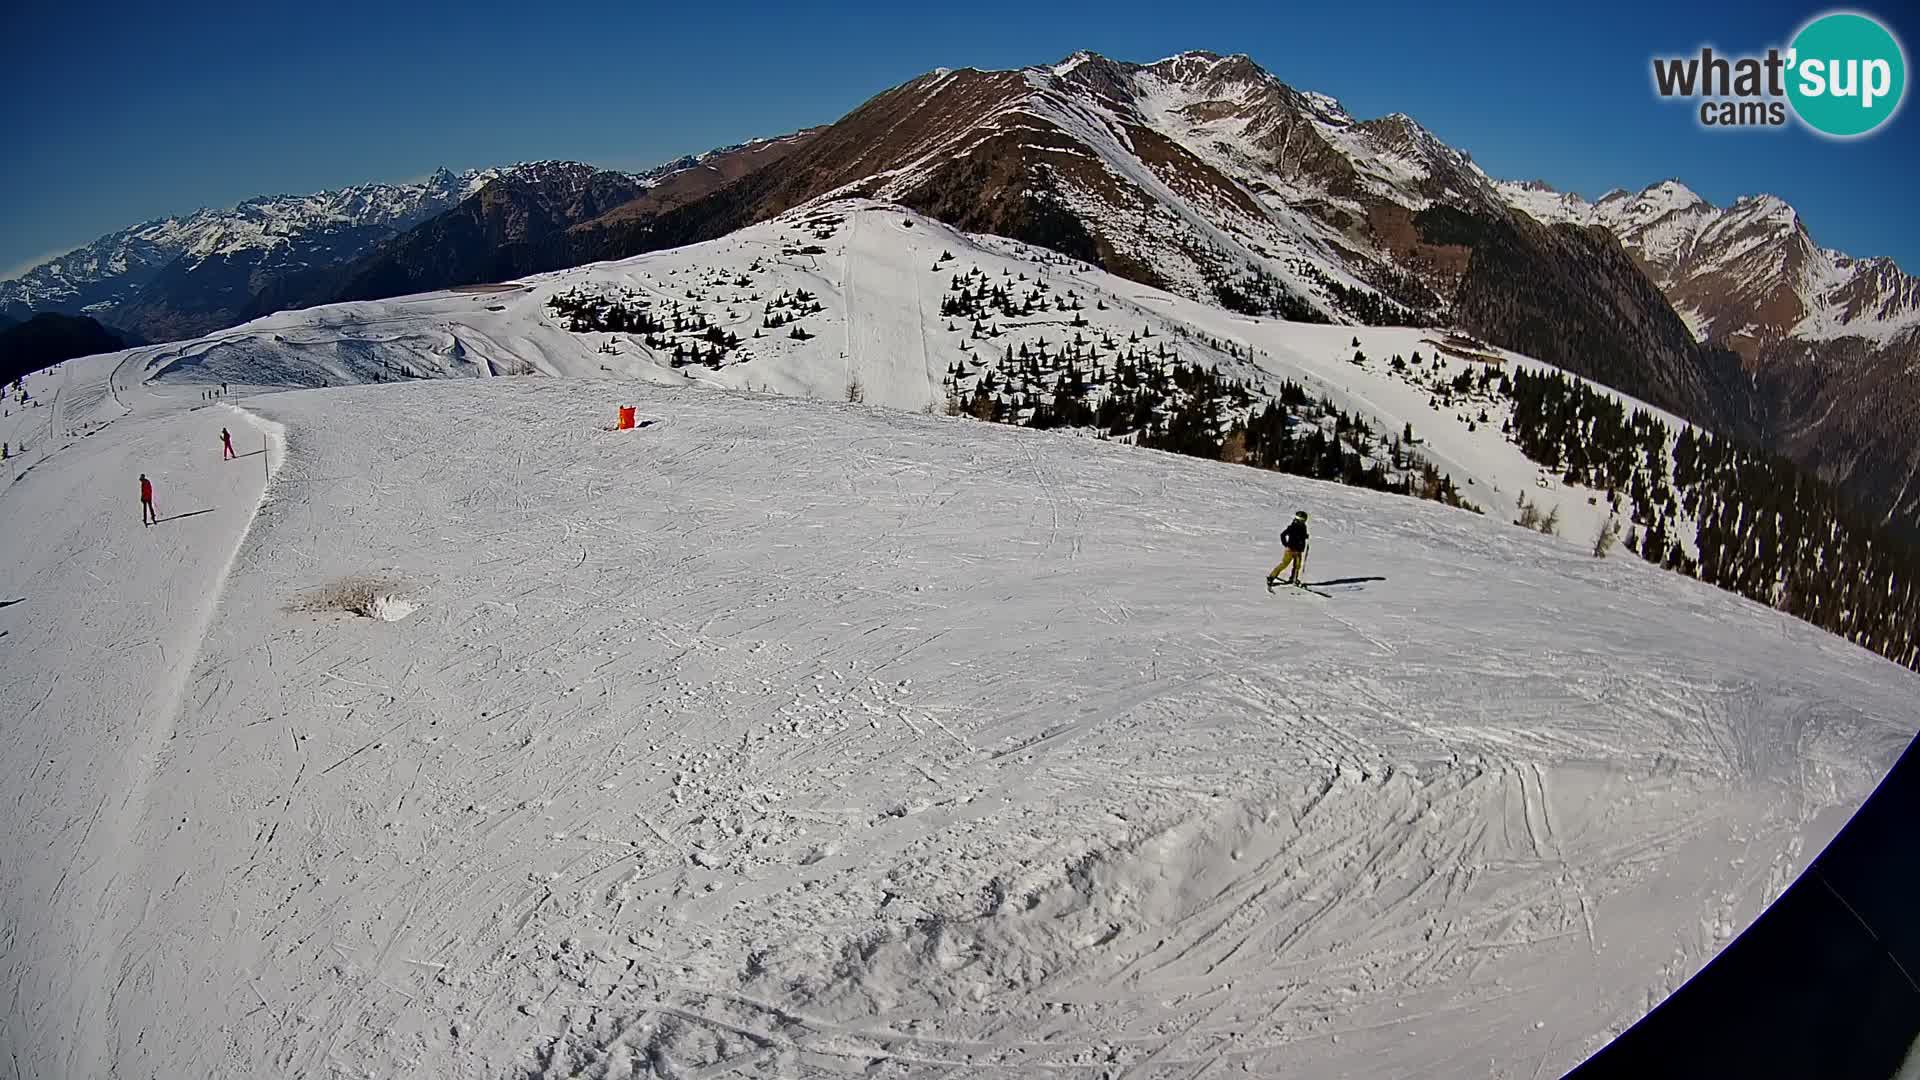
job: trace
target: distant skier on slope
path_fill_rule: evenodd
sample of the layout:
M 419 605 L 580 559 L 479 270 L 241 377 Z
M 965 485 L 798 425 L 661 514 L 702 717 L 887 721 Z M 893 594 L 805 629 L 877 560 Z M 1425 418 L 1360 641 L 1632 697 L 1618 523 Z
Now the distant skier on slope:
M 221 433 L 221 437 L 223 445 L 223 461 L 237 457 L 232 444 L 232 438 L 229 430 L 223 427 Z
M 157 524 L 157 513 L 155 509 L 153 497 L 153 488 L 151 482 L 145 474 L 140 474 L 140 492 L 143 511 L 143 525 L 149 525 Z
M 1291 574 L 1287 584 L 1300 585 L 1308 543 L 1308 513 L 1303 510 L 1297 512 L 1294 519 L 1280 536 L 1286 552 L 1279 564 L 1275 566 L 1266 579 L 1269 589 L 1277 583 L 1282 573 L 1291 568 Z

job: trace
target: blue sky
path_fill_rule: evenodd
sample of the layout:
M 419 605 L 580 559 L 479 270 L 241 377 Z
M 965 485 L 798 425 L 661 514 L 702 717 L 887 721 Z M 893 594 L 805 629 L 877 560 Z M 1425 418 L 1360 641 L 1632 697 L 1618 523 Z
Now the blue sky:
M 795 15 L 797 5 L 733 4 L 273 4 L 181 0 L 167 4 L 19 4 L 0 14 L 0 89 L 7 103 L 7 154 L 0 156 L 0 274 L 142 219 L 233 203 L 256 194 L 303 191 L 523 160 L 560 157 L 635 169 L 688 152 L 834 120 L 875 93 L 937 66 L 1012 67 L 1053 61 L 1082 48 L 1143 62 L 1188 49 L 1246 53 L 1293 86 L 1334 94 L 1358 117 L 1403 110 L 1500 177 L 1537 178 L 1589 196 L 1676 176 L 1717 204 L 1765 190 L 1793 202 L 1819 243 L 1858 255 L 1888 255 L 1920 273 L 1920 217 L 1913 204 L 1920 121 L 1911 105 L 1870 139 L 1826 141 L 1800 131 L 1712 132 L 1699 129 L 1688 105 L 1656 101 L 1648 71 L 1652 55 L 1756 51 L 1785 41 L 1824 5 L 1623 1 L 1574 9 L 1539 3 L 1490 5 L 1469 16 L 1436 5 L 1290 4 L 1047 3 L 855 4 Z M 1913 55 L 1920 25 L 1901 25 L 1901 7 L 1857 7 L 1891 20 Z

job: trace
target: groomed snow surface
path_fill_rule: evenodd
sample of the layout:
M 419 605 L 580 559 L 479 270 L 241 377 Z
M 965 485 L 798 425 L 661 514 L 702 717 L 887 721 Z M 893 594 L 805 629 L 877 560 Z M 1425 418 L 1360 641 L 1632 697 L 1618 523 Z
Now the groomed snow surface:
M 1543 1076 L 1569 1067 L 1684 980 L 1781 890 L 1870 789 L 1913 731 L 1914 675 L 1806 625 L 1626 557 L 1603 561 L 1490 516 L 1059 434 L 731 390 L 533 377 L 301 391 L 204 404 L 195 384 L 140 383 L 115 356 L 71 363 L 29 385 L 67 411 L 0 495 L 0 762 L 4 1039 L 20 1076 Z M 1314 512 L 1310 574 L 1331 596 L 1265 591 L 1278 529 L 1297 506 Z M 154 477 L 163 524 L 139 525 L 134 477 Z M 221 462 L 218 427 L 261 455 Z M 609 431 L 622 403 L 639 405 L 641 428 Z M 15 440 L 52 405 L 8 418 Z

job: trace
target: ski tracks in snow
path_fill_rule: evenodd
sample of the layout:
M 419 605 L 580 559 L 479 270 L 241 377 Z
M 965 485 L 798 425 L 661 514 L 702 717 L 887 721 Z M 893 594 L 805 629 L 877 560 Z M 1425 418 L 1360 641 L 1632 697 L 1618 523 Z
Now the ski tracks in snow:
M 10 762 L 36 764 L 25 777 L 7 777 L 17 807 L 15 840 L 58 853 L 31 862 L 4 855 L 18 876 L 6 897 L 12 940 L 5 965 L 17 995 L 7 1017 L 7 1040 L 36 1074 L 90 1075 L 111 1065 L 117 1048 L 106 1034 L 116 973 L 131 961 L 127 919 L 137 919 L 141 893 L 127 867 L 139 861 L 152 780 L 161 762 L 184 751 L 177 739 L 182 715 L 196 707 L 187 687 L 207 629 L 216 619 L 228 574 L 261 505 L 267 472 L 252 460 L 220 461 L 217 422 L 197 409 L 164 409 L 119 427 L 120 438 L 70 443 L 42 461 L 39 471 L 7 489 L 1 523 L 31 530 L 0 543 L 20 558 L 7 567 L 36 606 L 9 643 L 9 688 L 38 699 L 6 710 L 21 718 L 0 728 Z M 143 471 L 155 480 L 159 525 L 140 526 L 135 480 Z M 88 411 L 72 414 L 84 422 L 111 396 L 103 385 Z M 231 411 L 249 424 L 272 430 L 241 410 Z M 63 533 L 74 522 L 84 523 L 78 535 Z
M 1767 636 L 1674 615 L 1670 582 L 1627 566 L 1610 583 L 1636 604 L 1598 609 L 1577 637 L 1539 598 L 1563 581 L 1564 567 L 1515 558 L 1499 575 L 1469 572 L 1488 527 L 1472 516 L 1317 484 L 1311 496 L 1341 542 L 1317 560 L 1332 573 L 1389 572 L 1393 586 L 1345 599 L 1338 619 L 1292 614 L 1256 584 L 1264 505 L 1293 503 L 1300 481 L 1119 447 L 933 418 L 688 391 L 647 394 L 662 422 L 642 432 L 606 432 L 602 389 L 542 379 L 262 400 L 294 445 L 228 575 L 226 597 L 193 665 L 172 751 L 156 759 L 119 953 L 100 969 L 116 1028 L 113 1064 L 126 1074 L 825 1075 L 1323 1073 L 1525 1074 L 1566 1064 L 1694 968 L 1788 871 L 1776 859 L 1812 808 L 1863 795 L 1873 777 L 1837 764 L 1897 749 L 1904 692 L 1862 653 L 1846 713 Z M 423 603 L 397 623 L 287 609 L 304 590 L 365 573 L 392 577 Z M 103 790 L 47 788 L 85 772 L 57 763 L 20 796 L 53 800 L 34 842 L 87 832 Z M 389 435 L 421 414 L 462 416 L 427 453 L 397 453 Z M 1693 707 L 1745 680 L 1793 707 Z M 47 1006 L 12 1030 L 43 1046 L 71 1014 Z M 61 752 L 16 736 L 8 761 L 38 762 Z M 150 650 L 137 623 L 112 647 Z
M 857 297 L 855 286 L 855 262 L 857 233 L 860 215 L 853 214 L 848 223 L 848 234 L 843 244 L 842 279 L 841 285 L 845 307 L 844 321 L 845 333 L 844 351 L 847 383 L 851 384 L 855 377 L 856 353 L 854 324 L 856 319 Z

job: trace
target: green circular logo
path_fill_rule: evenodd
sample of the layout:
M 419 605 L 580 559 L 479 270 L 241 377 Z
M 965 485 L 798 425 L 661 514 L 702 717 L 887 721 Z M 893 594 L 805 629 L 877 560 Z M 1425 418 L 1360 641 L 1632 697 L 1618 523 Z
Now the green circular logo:
M 1787 91 L 1795 112 L 1810 128 L 1829 136 L 1846 138 L 1867 134 L 1882 125 L 1896 113 L 1905 92 L 1905 57 L 1899 42 L 1881 23 L 1865 15 L 1845 12 L 1822 15 L 1803 27 L 1792 41 Z

